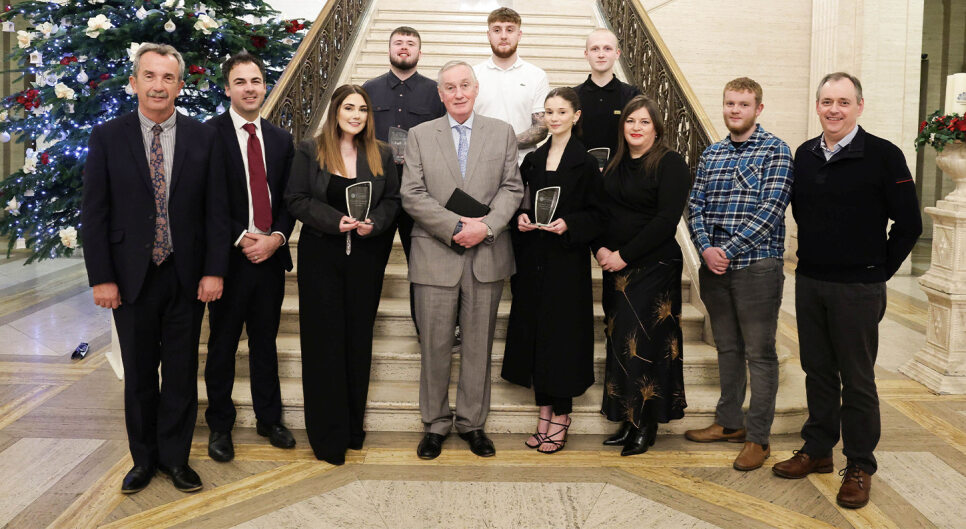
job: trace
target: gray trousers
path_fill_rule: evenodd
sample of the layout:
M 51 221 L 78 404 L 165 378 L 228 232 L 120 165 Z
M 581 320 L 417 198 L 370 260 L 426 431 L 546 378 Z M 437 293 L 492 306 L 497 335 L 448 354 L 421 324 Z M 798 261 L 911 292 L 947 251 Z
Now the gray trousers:
M 774 416 L 779 370 L 776 348 L 777 321 L 781 304 L 784 280 L 783 261 L 776 258 L 767 258 L 756 262 L 747 267 L 717 275 L 702 267 L 699 273 L 701 298 L 707 309 L 718 352 L 719 378 L 721 393 L 716 410 L 716 422 L 726 428 L 736 429 L 747 428 L 746 441 L 767 445 Z M 751 395 L 747 417 L 741 412 L 747 386 L 746 365 L 751 378 Z
M 450 409 L 448 392 L 451 369 L 453 339 L 458 313 L 462 336 L 459 376 L 456 395 L 455 427 L 459 433 L 483 429 L 490 406 L 490 361 L 497 311 L 505 281 L 480 282 L 474 277 L 472 269 L 475 250 L 468 250 L 466 254 L 462 276 L 458 285 L 451 287 L 443 287 L 419 284 L 414 284 L 416 318 L 419 323 L 421 344 L 420 409 L 425 432 L 448 435 L 454 422 L 454 416 Z

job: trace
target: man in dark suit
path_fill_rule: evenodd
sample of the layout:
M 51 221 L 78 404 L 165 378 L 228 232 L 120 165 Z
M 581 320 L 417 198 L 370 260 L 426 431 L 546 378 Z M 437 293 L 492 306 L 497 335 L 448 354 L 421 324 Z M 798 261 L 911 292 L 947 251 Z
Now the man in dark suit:
M 172 46 L 146 43 L 136 52 L 130 83 L 138 97 L 138 110 L 93 128 L 84 175 L 82 227 L 86 266 L 96 305 L 113 309 L 125 374 L 125 416 L 130 450 L 135 465 L 123 479 L 122 493 L 136 493 L 148 485 L 157 468 L 170 477 L 176 488 L 187 493 L 202 489 L 200 477 L 187 465 L 197 411 L 198 344 L 205 303 L 220 298 L 228 265 L 229 234 L 222 150 L 214 130 L 175 111 L 175 100 L 183 86 L 184 60 Z M 164 383 L 159 390 L 158 365 Z
M 231 396 L 235 373 L 235 358 L 243 323 L 248 333 L 251 389 L 258 434 L 269 438 L 273 446 L 291 449 L 296 444 L 292 434 L 281 423 L 282 411 L 278 373 L 276 340 L 284 291 L 285 272 L 292 269 L 292 260 L 287 241 L 294 227 L 294 220 L 282 201 L 294 153 L 293 139 L 289 133 L 258 116 L 266 93 L 264 64 L 257 56 L 242 51 L 229 58 L 222 66 L 226 94 L 231 100 L 230 110 L 206 122 L 217 131 L 224 147 L 232 243 L 223 298 L 209 305 L 210 331 L 205 376 L 209 404 L 205 413 L 210 430 L 208 453 L 216 461 L 229 462 L 234 456 L 231 434 L 236 415 Z

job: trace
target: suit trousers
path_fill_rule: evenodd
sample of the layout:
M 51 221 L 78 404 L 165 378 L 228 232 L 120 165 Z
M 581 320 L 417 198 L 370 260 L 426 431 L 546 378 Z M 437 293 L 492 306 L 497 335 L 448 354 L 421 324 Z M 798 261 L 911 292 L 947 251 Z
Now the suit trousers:
M 490 358 L 498 308 L 505 281 L 481 282 L 474 277 L 473 265 L 476 248 L 471 248 L 464 253 L 462 276 L 458 285 L 449 287 L 418 284 L 414 286 L 416 298 L 416 315 L 421 327 L 420 411 L 426 432 L 447 435 L 453 426 L 454 417 L 449 405 L 448 391 L 451 369 L 453 339 L 458 313 L 462 334 L 459 376 L 456 395 L 455 427 L 459 433 L 483 429 L 489 409 L 490 399 Z
M 276 340 L 280 321 L 280 312 L 284 294 L 285 272 L 276 255 L 258 264 L 250 262 L 239 249 L 232 249 L 222 299 L 209 303 L 209 316 L 210 330 L 205 375 L 208 403 L 205 416 L 211 431 L 226 432 L 231 430 L 235 422 L 236 412 L 231 397 L 235 374 L 235 359 L 243 325 L 248 336 L 251 391 L 256 420 L 267 425 L 280 424 L 282 409 L 278 368 Z
M 803 451 L 815 458 L 830 456 L 841 432 L 843 451 L 849 462 L 872 475 L 878 467 L 873 452 L 880 437 L 880 413 L 874 372 L 878 343 L 878 326 L 886 310 L 886 283 L 838 283 L 816 280 L 798 274 L 796 281 L 796 304 L 801 364 L 806 376 L 806 392 L 809 416 L 801 432 L 804 442 Z
M 722 275 L 713 274 L 704 265 L 699 271 L 701 298 L 707 309 L 718 355 L 720 396 L 716 409 L 716 422 L 724 427 L 735 429 L 747 428 L 746 440 L 763 445 L 768 444 L 774 413 L 779 380 L 779 365 L 776 350 L 776 333 L 784 283 L 783 260 L 768 257 L 741 269 L 727 271 Z M 746 369 L 751 379 L 751 395 L 747 417 L 742 411 L 747 385 Z
M 378 307 L 388 253 L 384 245 L 392 243 L 391 234 L 364 239 L 353 236 L 351 255 L 345 255 L 345 235 L 318 235 L 303 229 L 300 236 L 298 258 L 299 312 L 305 420 L 308 437 L 316 457 L 333 464 L 343 464 L 348 446 L 362 443 L 365 435 L 363 423 L 368 391 L 372 351 L 373 327 Z
M 113 311 L 116 325 L 125 375 L 124 382 L 125 418 L 130 450 L 135 465 L 150 467 L 161 465 L 175 467 L 187 464 L 197 413 L 198 348 L 204 305 L 196 299 L 196 291 L 187 292 L 178 280 L 173 255 L 159 266 L 150 264 L 139 297 L 134 302 L 126 301 Z M 158 374 L 159 363 L 161 374 L 160 390 Z

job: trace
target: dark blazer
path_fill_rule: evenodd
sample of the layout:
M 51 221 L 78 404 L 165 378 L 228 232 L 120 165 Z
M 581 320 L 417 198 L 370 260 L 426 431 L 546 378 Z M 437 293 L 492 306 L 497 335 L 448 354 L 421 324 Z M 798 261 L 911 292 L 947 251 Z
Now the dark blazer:
M 97 126 L 92 130 L 83 180 L 82 224 L 81 233 L 90 285 L 112 282 L 118 283 L 122 302 L 134 302 L 139 295 L 152 255 L 155 227 L 155 201 L 138 113 L 134 111 Z M 212 128 L 179 113 L 176 119 L 176 140 L 169 196 L 168 213 L 177 274 L 182 286 L 192 297 L 202 276 L 224 277 L 227 272 L 230 241 L 223 154 L 221 144 Z
M 295 219 L 285 206 L 284 197 L 294 155 L 294 142 L 291 134 L 262 118 L 260 124 L 263 136 L 267 177 L 271 199 L 272 217 L 271 232 L 281 232 L 288 241 L 294 227 Z M 230 231 L 232 243 L 249 227 L 248 176 L 231 116 L 228 111 L 209 120 L 205 124 L 215 128 L 223 142 L 224 152 L 228 160 L 227 171 L 228 202 L 230 213 Z M 279 262 L 287 272 L 293 268 L 289 245 L 285 244 L 275 252 Z M 241 251 L 239 247 L 234 251 Z
M 292 215 L 303 222 L 303 228 L 318 234 L 340 235 L 339 226 L 343 213 L 328 203 L 327 190 L 331 176 L 329 171 L 320 167 L 317 158 L 315 138 L 309 138 L 300 142 L 292 166 L 291 174 L 285 195 L 285 200 Z M 372 193 L 369 217 L 373 223 L 373 229 L 366 237 L 373 237 L 381 234 L 391 227 L 400 209 L 399 182 L 389 146 L 381 145 L 380 150 L 384 174 L 375 177 L 369 168 L 365 153 L 360 151 L 357 156 L 356 171 L 356 182 L 372 181 Z

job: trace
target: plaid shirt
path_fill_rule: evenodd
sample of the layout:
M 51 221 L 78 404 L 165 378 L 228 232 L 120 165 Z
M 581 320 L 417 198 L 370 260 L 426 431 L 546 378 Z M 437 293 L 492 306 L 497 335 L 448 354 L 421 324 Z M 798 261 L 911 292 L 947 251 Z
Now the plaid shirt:
M 711 247 L 721 247 L 730 261 L 729 270 L 738 270 L 765 258 L 783 258 L 785 233 L 784 214 L 790 199 L 792 180 L 792 159 L 789 146 L 757 125 L 751 137 L 737 149 L 731 144 L 730 135 L 706 148 L 699 161 L 696 178 L 690 195 L 688 224 L 693 242 L 699 253 Z

